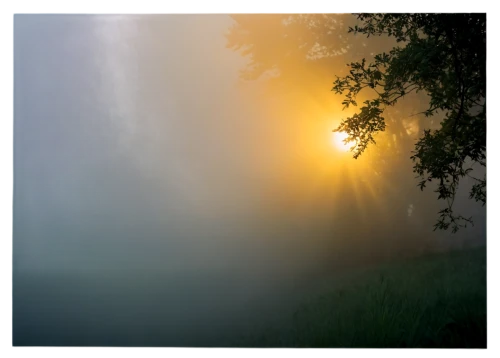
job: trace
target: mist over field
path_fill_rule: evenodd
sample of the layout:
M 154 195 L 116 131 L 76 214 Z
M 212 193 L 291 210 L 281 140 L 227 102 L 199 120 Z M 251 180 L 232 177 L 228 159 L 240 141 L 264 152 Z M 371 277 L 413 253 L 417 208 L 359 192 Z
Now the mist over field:
M 454 233 L 432 230 L 440 207 L 431 187 L 421 192 L 414 177 L 409 153 L 381 152 L 383 164 L 373 164 L 378 151 L 357 160 L 332 145 L 332 131 L 347 114 L 342 111 L 341 98 L 330 91 L 337 67 L 315 77 L 298 65 L 290 86 L 268 86 L 268 73 L 254 80 L 242 78 L 241 72 L 251 60 L 228 46 L 226 34 L 236 21 L 228 15 L 162 15 L 140 16 L 48 15 L 16 15 L 14 32 L 14 235 L 13 239 L 14 345 L 150 345 L 197 346 L 228 345 L 288 309 L 315 290 L 324 277 L 341 276 L 350 269 L 369 268 L 382 263 L 486 243 L 486 208 L 468 199 L 470 183 L 465 180 L 455 202 L 456 211 L 474 218 L 474 226 Z M 408 122 L 403 140 L 411 146 L 422 128 Z M 307 87 L 316 83 L 320 98 Z

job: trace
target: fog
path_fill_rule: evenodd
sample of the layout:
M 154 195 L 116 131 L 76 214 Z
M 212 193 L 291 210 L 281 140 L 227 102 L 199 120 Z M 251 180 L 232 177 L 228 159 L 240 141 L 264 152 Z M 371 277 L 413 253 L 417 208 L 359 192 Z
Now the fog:
M 330 68 L 332 75 L 323 77 L 298 67 L 293 81 L 275 86 L 270 74 L 247 80 L 241 72 L 252 59 L 228 47 L 226 33 L 236 22 L 228 15 L 78 16 L 20 15 L 15 17 L 14 50 L 14 343 L 24 345 L 229 345 L 273 312 L 295 303 L 324 278 L 357 268 L 432 251 L 485 243 L 485 209 L 468 200 L 467 189 L 460 193 L 455 206 L 462 215 L 474 215 L 475 226 L 454 234 L 432 231 L 439 207 L 432 189 L 420 192 L 411 169 L 410 152 L 386 155 L 387 168 L 373 164 L 378 151 L 356 160 L 332 147 L 332 130 L 343 116 L 341 100 L 330 91 L 336 68 Z M 314 81 L 316 93 L 308 90 Z

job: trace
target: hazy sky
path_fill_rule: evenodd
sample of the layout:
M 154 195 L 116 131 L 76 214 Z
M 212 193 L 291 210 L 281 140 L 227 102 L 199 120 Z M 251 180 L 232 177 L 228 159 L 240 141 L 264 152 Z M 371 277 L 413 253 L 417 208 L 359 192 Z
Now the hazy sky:
M 119 265 L 135 265 L 129 258 L 131 253 L 150 264 L 165 267 L 165 257 L 185 263 L 186 255 L 213 254 L 220 259 L 230 255 L 231 249 L 262 242 L 270 245 L 282 239 L 282 231 L 294 230 L 278 222 L 285 214 L 275 211 L 302 199 L 316 183 L 300 180 L 302 189 L 290 193 L 289 186 L 299 180 L 288 173 L 310 178 L 319 174 L 305 170 L 304 164 L 321 167 L 309 160 L 312 149 L 305 147 L 302 128 L 315 128 L 289 119 L 286 126 L 266 108 L 266 102 L 255 101 L 255 86 L 238 84 L 239 71 L 247 61 L 225 47 L 224 33 L 232 22 L 228 16 L 21 16 L 16 18 L 15 39 L 15 233 L 16 268 L 41 267 L 48 269 L 110 266 L 110 260 L 119 260 Z M 270 238 L 253 233 L 267 222 L 276 222 Z M 330 135 L 329 122 L 323 122 L 320 129 L 325 139 Z M 185 248 L 181 255 L 170 255 L 171 251 Z M 269 97 L 267 106 L 275 100 Z
M 154 245 L 152 236 L 167 224 L 186 220 L 193 229 L 200 215 L 219 208 L 232 199 L 238 166 L 242 166 L 248 156 L 243 143 L 235 149 L 235 135 L 240 142 L 249 141 L 252 113 L 241 108 L 242 100 L 235 90 L 239 67 L 243 63 L 238 55 L 224 49 L 223 33 L 231 22 L 228 16 L 107 17 L 91 16 L 22 16 L 16 18 L 15 40 L 15 181 L 16 251 L 17 264 L 56 266 L 66 260 L 76 266 L 92 250 L 100 251 L 110 246 L 119 252 L 121 245 Z M 225 194 L 214 198 L 211 192 L 223 190 Z
M 372 219 L 365 236 L 341 237 L 353 224 L 359 227 L 370 221 L 368 188 L 373 180 L 357 161 L 349 161 L 331 145 L 331 131 L 342 112 L 315 105 L 315 99 L 303 95 L 301 104 L 282 103 L 278 93 L 263 95 L 259 83 L 241 83 L 238 74 L 248 60 L 225 48 L 224 34 L 232 23 L 231 17 L 223 15 L 117 16 L 48 16 L 17 16 L 15 22 L 15 134 L 14 268 L 21 270 L 89 270 L 146 267 L 161 270 L 191 264 L 206 267 L 230 265 L 265 257 L 272 263 L 290 261 L 289 253 L 302 255 L 310 249 L 312 258 L 326 252 L 322 246 L 337 247 L 377 242 L 369 230 L 382 226 Z M 432 221 L 418 222 L 418 213 L 425 211 L 417 203 L 403 201 L 402 218 L 413 216 L 416 225 L 433 225 Z M 351 213 L 355 208 L 360 216 L 335 221 L 334 213 Z M 378 233 L 384 236 L 393 229 L 388 227 Z

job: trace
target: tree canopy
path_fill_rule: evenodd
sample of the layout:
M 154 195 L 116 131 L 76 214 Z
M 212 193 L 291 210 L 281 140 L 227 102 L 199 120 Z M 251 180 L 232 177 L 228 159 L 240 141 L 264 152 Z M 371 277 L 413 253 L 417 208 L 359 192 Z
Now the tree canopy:
M 363 102 L 355 114 L 343 121 L 336 130 L 348 133 L 347 141 L 352 141 L 356 143 L 351 149 L 357 159 L 371 143 L 375 144 L 376 133 L 386 130 L 384 112 L 412 92 L 425 92 L 430 98 L 428 105 L 423 113 L 427 118 L 439 114 L 442 118 L 438 129 L 425 129 L 416 143 L 411 158 L 414 164 L 413 171 L 419 178 L 419 186 L 423 190 L 429 182 L 436 182 L 438 199 L 446 201 L 446 207 L 440 211 L 435 229 L 452 229 L 453 233 L 473 220 L 454 213 L 453 204 L 460 180 L 466 176 L 472 178 L 475 182 L 470 191 L 470 199 L 486 204 L 486 176 L 478 178 L 472 175 L 474 164 L 486 168 L 486 14 L 359 14 L 358 18 L 362 24 L 349 27 L 348 32 L 364 35 L 368 38 L 375 36 L 388 36 L 397 40 L 397 45 L 389 51 L 375 55 L 370 63 L 365 58 L 349 64 L 349 74 L 336 79 L 332 90 L 344 96 L 343 107 L 358 106 L 357 99 L 359 93 L 365 89 L 373 91 L 374 97 Z

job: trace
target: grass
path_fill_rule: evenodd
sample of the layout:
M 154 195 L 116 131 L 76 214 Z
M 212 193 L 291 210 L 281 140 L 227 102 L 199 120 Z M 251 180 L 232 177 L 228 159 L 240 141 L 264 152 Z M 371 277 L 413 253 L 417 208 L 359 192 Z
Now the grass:
M 486 248 L 431 255 L 413 260 L 382 266 L 376 269 L 359 271 L 327 284 L 328 289 L 306 301 L 285 321 L 241 342 L 242 346 L 266 347 L 413 348 L 486 348 Z

